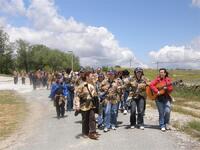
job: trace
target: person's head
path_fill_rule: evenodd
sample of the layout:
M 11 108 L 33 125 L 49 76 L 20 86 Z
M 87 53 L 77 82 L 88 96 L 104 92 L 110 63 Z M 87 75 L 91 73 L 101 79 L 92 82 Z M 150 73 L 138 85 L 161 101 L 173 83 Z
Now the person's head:
M 166 68 L 160 68 L 159 71 L 159 76 L 162 78 L 168 77 L 168 73 Z
M 82 80 L 83 81 L 87 82 L 91 80 L 90 78 L 91 76 L 90 77 L 91 72 L 89 71 L 84 71 L 86 72 L 82 72 L 80 77 Z
M 126 69 L 122 71 L 122 75 L 125 77 L 129 76 L 130 72 Z
M 97 75 L 98 74 L 101 73 L 101 68 L 99 66 L 96 70 Z
M 108 79 L 110 80 L 114 80 L 115 78 L 115 71 L 111 70 L 107 72 Z
M 102 82 L 105 78 L 103 73 L 99 73 L 101 74 L 98 74 L 98 81 Z
M 138 67 L 134 69 L 134 72 L 135 76 L 138 80 L 141 79 L 142 76 L 144 75 L 143 70 L 142 68 Z

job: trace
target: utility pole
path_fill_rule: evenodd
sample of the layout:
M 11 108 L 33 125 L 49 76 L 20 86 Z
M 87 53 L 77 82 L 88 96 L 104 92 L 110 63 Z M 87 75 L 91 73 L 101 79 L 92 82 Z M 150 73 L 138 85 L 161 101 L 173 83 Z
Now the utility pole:
M 71 64 L 72 72 L 74 70 L 73 65 L 74 67 L 73 61 L 74 57 L 73 59 L 73 51 L 69 51 L 67 52 L 71 53 Z

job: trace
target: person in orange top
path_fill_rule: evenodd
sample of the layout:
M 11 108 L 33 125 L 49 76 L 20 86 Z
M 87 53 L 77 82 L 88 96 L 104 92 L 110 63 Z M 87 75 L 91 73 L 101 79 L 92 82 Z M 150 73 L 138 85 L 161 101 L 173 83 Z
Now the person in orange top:
M 159 68 L 159 76 L 154 80 L 150 83 L 150 88 L 154 91 L 152 92 L 157 93 L 156 104 L 158 109 L 159 115 L 159 124 L 161 131 L 169 130 L 170 128 L 169 124 L 170 120 L 171 104 L 172 99 L 170 95 L 170 94 L 173 90 L 172 83 L 171 79 L 168 77 L 168 73 L 166 69 L 165 68 L 161 68 L 160 70 Z M 162 89 L 164 89 L 164 94 L 161 94 L 159 89 L 157 87 L 158 84 L 164 85 Z

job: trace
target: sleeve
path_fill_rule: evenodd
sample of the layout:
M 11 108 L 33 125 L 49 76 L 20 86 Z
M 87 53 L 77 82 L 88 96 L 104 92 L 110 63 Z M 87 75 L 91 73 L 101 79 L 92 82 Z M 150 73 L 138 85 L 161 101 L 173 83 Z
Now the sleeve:
M 171 83 L 172 83 L 171 79 L 169 78 L 168 77 L 167 84 L 170 86 L 167 86 L 167 90 L 169 94 L 170 93 L 173 91 L 173 87 Z
M 150 88 L 156 93 L 158 93 L 158 88 L 157 90 L 156 86 L 158 82 L 158 80 L 157 79 L 153 80 L 150 84 Z

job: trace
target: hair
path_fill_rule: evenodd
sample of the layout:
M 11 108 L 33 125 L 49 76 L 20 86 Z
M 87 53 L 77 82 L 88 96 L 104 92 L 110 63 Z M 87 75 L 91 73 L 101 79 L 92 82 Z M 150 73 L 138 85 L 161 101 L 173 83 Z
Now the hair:
M 84 82 L 85 80 L 86 82 L 87 76 L 88 78 L 91 73 L 90 71 L 86 71 L 86 73 L 85 71 L 81 77 L 81 78 Z
M 166 68 L 161 68 L 160 67 L 159 72 L 162 70 L 164 70 L 165 74 L 166 73 L 165 77 L 168 77 L 169 74 Z
M 126 69 L 122 71 L 122 75 L 125 76 L 127 76 L 131 73 Z

